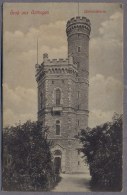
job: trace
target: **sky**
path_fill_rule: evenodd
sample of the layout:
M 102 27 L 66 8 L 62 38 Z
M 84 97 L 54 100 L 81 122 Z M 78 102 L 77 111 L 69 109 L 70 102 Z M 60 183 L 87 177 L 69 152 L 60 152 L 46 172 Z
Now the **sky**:
M 37 84 L 35 78 L 35 65 L 37 62 L 37 36 L 39 41 L 38 58 L 39 63 L 42 63 L 43 59 L 43 53 L 48 53 L 50 59 L 57 58 L 67 58 L 67 47 L 66 24 L 69 19 L 78 15 L 78 7 L 77 3 L 5 3 L 3 13 L 3 126 L 12 125 L 20 122 L 22 123 L 28 120 L 37 120 Z M 122 6 L 118 3 L 79 3 L 79 15 L 89 18 L 91 22 L 91 30 L 89 52 L 89 75 L 90 73 L 89 82 L 89 127 L 93 127 L 95 126 L 111 120 L 114 112 L 122 113 L 123 71 L 123 11 Z M 49 14 L 31 14 L 32 11 L 45 11 Z M 96 13 L 97 9 L 102 13 Z

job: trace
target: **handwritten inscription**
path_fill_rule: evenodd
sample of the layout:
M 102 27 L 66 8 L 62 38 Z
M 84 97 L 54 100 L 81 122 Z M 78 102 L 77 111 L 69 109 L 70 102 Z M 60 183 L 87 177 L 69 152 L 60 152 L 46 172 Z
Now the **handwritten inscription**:
M 84 10 L 85 15 L 87 13 L 106 13 L 106 11 L 104 10 Z
M 47 10 L 33 10 L 29 11 L 25 10 L 27 11 L 23 10 L 25 11 L 21 10 L 23 11 L 19 10 L 11 10 L 10 13 L 11 16 L 26 15 L 30 15 L 28 14 L 35 15 L 48 15 L 49 13 L 49 11 Z

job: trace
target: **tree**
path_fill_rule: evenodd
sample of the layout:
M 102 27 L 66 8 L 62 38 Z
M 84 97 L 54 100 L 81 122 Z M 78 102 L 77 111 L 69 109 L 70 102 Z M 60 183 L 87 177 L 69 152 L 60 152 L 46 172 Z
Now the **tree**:
M 114 114 L 112 122 L 108 122 L 104 124 L 91 129 L 81 130 L 80 140 L 83 144 L 82 152 L 83 152 L 87 162 L 90 168 L 90 173 L 92 177 L 91 184 L 93 186 L 98 186 L 102 188 L 100 189 L 119 191 L 122 189 L 122 115 Z
M 52 160 L 52 156 L 50 151 L 51 143 L 47 141 L 46 135 L 47 129 L 42 127 L 41 123 L 39 122 L 34 122 L 28 121 L 22 125 L 20 124 L 15 127 L 8 127 L 3 130 L 3 186 L 4 190 L 46 190 L 52 186 L 50 185 L 54 185 L 55 177 L 55 175 Z

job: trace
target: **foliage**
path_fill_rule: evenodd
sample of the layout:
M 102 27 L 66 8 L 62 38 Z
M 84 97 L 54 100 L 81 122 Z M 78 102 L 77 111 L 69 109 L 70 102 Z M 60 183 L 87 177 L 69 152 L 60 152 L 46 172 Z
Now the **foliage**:
M 37 191 L 47 190 L 55 185 L 56 180 L 56 176 L 54 172 L 51 153 L 50 151 L 51 143 L 47 141 L 46 136 L 47 129 L 43 128 L 40 122 L 34 122 L 28 121 L 22 125 L 20 124 L 14 127 L 13 126 L 9 127 L 6 127 L 3 131 L 3 189 L 6 190 L 30 191 L 39 190 Z
M 115 114 L 113 118 L 112 122 L 108 122 L 100 126 L 95 127 L 95 128 L 83 130 L 81 131 L 80 140 L 83 144 L 83 147 L 82 152 L 83 152 L 86 159 L 87 164 L 89 165 L 90 171 L 91 177 L 92 175 L 91 185 L 97 188 L 98 187 L 102 189 L 109 190 L 119 191 L 122 190 L 122 115 Z

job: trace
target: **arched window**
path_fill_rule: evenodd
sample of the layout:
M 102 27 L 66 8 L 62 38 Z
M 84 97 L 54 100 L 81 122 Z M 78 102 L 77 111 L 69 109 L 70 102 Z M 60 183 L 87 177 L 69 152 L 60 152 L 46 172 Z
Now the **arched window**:
M 56 122 L 56 135 L 60 135 L 60 121 L 58 119 Z
M 57 89 L 56 92 L 56 105 L 60 105 L 61 96 L 61 92 L 60 89 Z

